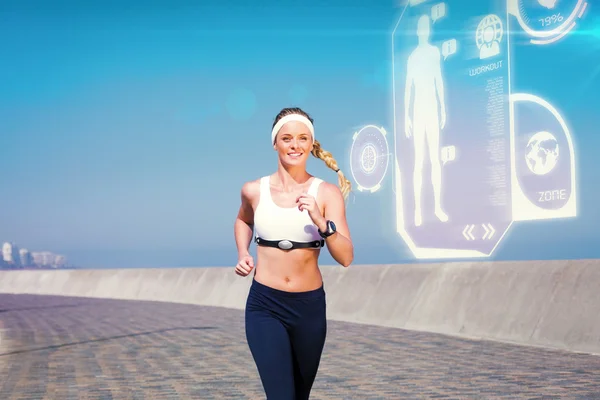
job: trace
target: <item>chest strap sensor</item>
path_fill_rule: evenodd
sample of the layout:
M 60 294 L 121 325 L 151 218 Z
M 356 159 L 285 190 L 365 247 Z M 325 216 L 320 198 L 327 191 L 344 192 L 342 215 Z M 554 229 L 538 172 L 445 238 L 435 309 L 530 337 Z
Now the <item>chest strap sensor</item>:
M 267 240 L 257 237 L 256 236 L 255 241 L 257 245 L 278 248 L 283 250 L 287 250 L 303 248 L 312 248 L 317 249 L 322 248 L 325 244 L 325 240 L 319 240 L 308 242 L 296 242 L 288 240 Z

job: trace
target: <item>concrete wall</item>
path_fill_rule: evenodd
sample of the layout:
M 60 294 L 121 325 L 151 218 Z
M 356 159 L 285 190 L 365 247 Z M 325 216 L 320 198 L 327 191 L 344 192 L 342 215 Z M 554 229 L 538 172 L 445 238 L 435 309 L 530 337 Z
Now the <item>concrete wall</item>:
M 322 266 L 328 305 L 328 315 L 330 319 L 434 332 L 473 338 L 481 338 L 594 353 L 600 353 L 600 259 L 573 261 L 501 262 L 473 262 L 409 265 L 354 265 L 347 269 L 335 266 Z M 252 277 L 242 278 L 235 275 L 232 268 L 183 268 L 177 269 L 69 270 L 45 271 L 0 271 L 0 293 L 43 294 L 175 302 L 243 309 Z

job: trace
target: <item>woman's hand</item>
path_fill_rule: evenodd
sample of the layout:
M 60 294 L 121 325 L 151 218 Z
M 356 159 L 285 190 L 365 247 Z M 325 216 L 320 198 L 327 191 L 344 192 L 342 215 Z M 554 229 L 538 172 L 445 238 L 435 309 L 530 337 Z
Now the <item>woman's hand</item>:
M 244 277 L 248 275 L 253 270 L 254 266 L 254 261 L 252 256 L 251 255 L 247 255 L 242 257 L 241 257 L 237 264 L 235 268 L 235 273 L 240 276 Z
M 323 232 L 327 229 L 326 224 L 327 226 L 326 220 L 321 213 L 321 212 L 315 198 L 306 193 L 304 193 L 297 197 L 296 202 L 300 211 L 306 210 L 314 224 Z

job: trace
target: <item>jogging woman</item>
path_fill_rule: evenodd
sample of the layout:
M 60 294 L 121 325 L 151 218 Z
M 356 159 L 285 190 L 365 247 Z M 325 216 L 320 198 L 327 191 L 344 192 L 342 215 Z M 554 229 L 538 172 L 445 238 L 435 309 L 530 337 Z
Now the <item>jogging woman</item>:
M 239 260 L 234 272 L 245 277 L 255 270 L 245 309 L 245 325 L 247 341 L 268 400 L 308 399 L 319 365 L 326 338 L 326 296 L 318 263 L 320 249 L 325 245 L 334 259 L 345 268 L 353 262 L 353 246 L 346 219 L 345 204 L 351 185 L 340 170 L 331 154 L 321 148 L 320 143 L 316 141 L 312 118 L 300 108 L 285 108 L 277 116 L 272 126 L 271 143 L 278 156 L 278 170 L 273 174 L 244 184 L 241 191 L 241 205 L 234 228 Z M 339 188 L 307 173 L 306 165 L 309 154 L 321 159 L 338 174 Z M 257 266 L 248 250 L 254 234 L 257 245 Z

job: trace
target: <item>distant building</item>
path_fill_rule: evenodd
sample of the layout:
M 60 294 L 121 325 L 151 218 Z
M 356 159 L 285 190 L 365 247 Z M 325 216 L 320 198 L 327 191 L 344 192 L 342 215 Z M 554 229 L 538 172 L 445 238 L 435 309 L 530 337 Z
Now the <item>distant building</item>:
M 14 243 L 8 242 L 4 242 L 2 249 L 2 256 L 5 264 L 10 267 L 21 267 L 21 261 L 19 252 L 19 248 Z
M 39 267 L 48 268 L 62 268 L 66 266 L 67 262 L 65 256 L 46 251 L 40 252 L 31 252 L 31 256 L 34 264 Z
M 66 257 L 63 255 L 56 255 L 54 263 L 54 266 L 57 268 L 64 268 L 66 265 Z
M 64 268 L 68 267 L 66 256 L 47 251 L 33 252 L 25 248 L 20 249 L 17 245 L 11 242 L 5 242 L 0 249 L 0 268 L 7 269 L 23 268 L 24 267 L 29 268 L 33 267 L 42 268 Z
M 22 267 L 30 267 L 34 264 L 32 255 L 31 254 L 28 249 L 22 248 L 19 251 L 20 258 Z
M 2 247 L 2 256 L 4 263 L 8 263 L 12 261 L 12 244 L 8 242 L 5 242 Z
M 35 264 L 38 266 L 46 267 L 52 265 L 54 262 L 54 257 L 55 257 L 53 253 L 45 251 L 41 251 L 43 252 L 33 252 L 31 253 Z

